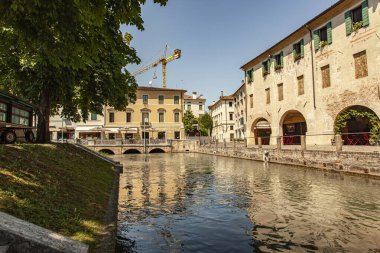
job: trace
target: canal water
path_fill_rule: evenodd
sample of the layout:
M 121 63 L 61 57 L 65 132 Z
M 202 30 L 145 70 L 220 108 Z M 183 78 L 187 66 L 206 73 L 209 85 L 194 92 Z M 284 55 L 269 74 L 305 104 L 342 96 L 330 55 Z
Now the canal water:
M 347 176 L 303 168 L 257 162 L 246 160 L 197 154 L 151 154 L 146 156 L 142 155 L 127 155 L 114 157 L 124 164 L 124 172 L 121 178 L 120 195 L 120 204 L 117 252 L 137 252 L 141 253 L 180 252 L 318 252 L 380 252 L 380 181 L 357 177 Z

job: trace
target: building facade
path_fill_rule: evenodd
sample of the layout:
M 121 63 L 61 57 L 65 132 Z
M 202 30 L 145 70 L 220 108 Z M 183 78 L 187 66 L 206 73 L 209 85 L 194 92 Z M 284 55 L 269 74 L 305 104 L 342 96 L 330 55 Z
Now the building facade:
M 224 141 L 229 142 L 235 138 L 235 134 L 234 127 L 235 123 L 234 110 L 234 100 L 233 96 L 221 96 L 219 100 L 212 105 L 208 107 L 211 118 L 212 116 L 213 124 L 212 133 L 211 135 L 213 140 Z
M 136 95 L 137 97 L 135 104 L 129 104 L 124 111 L 117 111 L 111 107 L 105 107 L 105 128 L 110 130 L 105 135 L 110 139 L 124 139 L 139 140 L 143 138 L 148 139 L 158 139 L 162 140 L 169 139 L 180 139 L 185 137 L 183 124 L 182 120 L 183 116 L 184 94 L 186 91 L 181 89 L 177 89 L 150 87 L 138 87 Z
M 206 113 L 206 109 L 205 105 L 206 103 L 206 99 L 202 96 L 204 95 L 198 95 L 197 92 L 193 92 L 192 95 L 186 95 L 185 93 L 184 100 L 184 107 L 185 111 L 190 110 L 196 118 L 198 118 Z
M 380 25 L 380 13 L 377 0 L 341 0 L 275 45 L 245 64 L 241 67 L 245 74 L 248 100 L 247 105 L 248 118 L 247 125 L 248 145 L 258 144 L 258 136 L 266 140 L 267 144 L 275 144 L 280 136 L 283 144 L 299 144 L 301 140 L 300 136 L 305 135 L 307 145 L 331 145 L 335 132 L 341 132 L 345 144 L 350 144 L 355 133 L 368 133 L 376 124 L 371 118 L 380 116 L 380 43 L 379 37 Z M 361 144 L 369 144 L 367 135 L 363 134 L 363 140 L 356 140 Z M 339 125 L 342 121 L 345 116 L 348 122 Z M 359 112 L 360 116 L 355 117 L 353 111 Z
M 246 107 L 247 100 L 246 95 L 246 87 L 245 83 L 243 83 L 232 96 L 233 96 L 234 102 L 234 114 L 235 122 L 234 126 L 235 132 L 235 138 L 240 140 L 245 139 L 246 135 Z

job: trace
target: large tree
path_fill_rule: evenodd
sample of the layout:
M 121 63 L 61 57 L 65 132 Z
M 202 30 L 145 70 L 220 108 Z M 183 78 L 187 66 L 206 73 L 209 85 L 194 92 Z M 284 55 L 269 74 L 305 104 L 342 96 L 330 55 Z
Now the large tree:
M 187 135 L 192 134 L 193 134 L 197 129 L 196 125 L 198 124 L 198 120 L 193 114 L 191 110 L 187 110 L 184 114 L 183 119 L 184 127 Z
M 201 131 L 203 135 L 210 135 L 213 126 L 213 122 L 211 116 L 207 113 L 205 114 L 200 116 L 198 120 Z
M 141 6 L 145 4 L 145 0 L 0 0 L 0 82 L 5 88 L 29 100 L 36 105 L 38 118 L 37 141 L 42 142 L 49 142 L 49 116 L 61 109 L 63 117 L 76 121 L 88 118 L 89 112 L 101 114 L 103 105 L 110 105 L 121 111 L 130 102 L 135 102 L 136 80 L 123 68 L 128 64 L 140 62 L 134 49 L 129 45 L 132 38 L 130 34 L 123 34 L 120 30 L 121 25 L 134 26 L 143 31 L 143 21 L 141 17 Z M 166 5 L 167 0 L 154 0 L 156 4 Z

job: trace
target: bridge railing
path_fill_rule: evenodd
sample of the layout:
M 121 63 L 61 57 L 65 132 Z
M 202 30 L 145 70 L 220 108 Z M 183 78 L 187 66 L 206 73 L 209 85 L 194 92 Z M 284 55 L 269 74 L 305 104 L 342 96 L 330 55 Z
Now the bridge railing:
M 137 139 L 102 139 L 104 140 L 96 139 L 81 139 L 76 141 L 78 142 L 77 143 L 82 145 L 89 146 L 93 146 L 110 145 L 114 146 L 127 145 L 141 145 L 145 144 L 143 139 L 135 140 Z M 145 139 L 145 142 L 148 145 L 165 145 L 170 144 L 169 140 L 165 139 Z

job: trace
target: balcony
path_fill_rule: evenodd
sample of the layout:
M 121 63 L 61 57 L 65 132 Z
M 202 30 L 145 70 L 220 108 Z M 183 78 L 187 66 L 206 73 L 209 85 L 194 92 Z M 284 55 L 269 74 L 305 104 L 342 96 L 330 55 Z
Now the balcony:
M 144 128 L 150 128 L 152 126 L 151 123 L 152 122 L 141 122 L 140 124 L 142 128 L 146 127 Z

